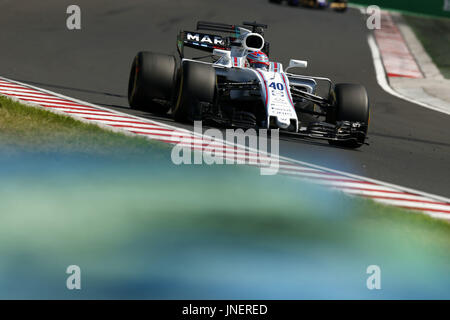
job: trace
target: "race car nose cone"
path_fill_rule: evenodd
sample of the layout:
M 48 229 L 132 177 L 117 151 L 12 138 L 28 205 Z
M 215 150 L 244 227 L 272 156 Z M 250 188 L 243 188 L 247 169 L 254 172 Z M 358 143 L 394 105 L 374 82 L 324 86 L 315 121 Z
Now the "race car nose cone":
M 284 119 L 284 118 L 277 117 L 276 119 L 276 123 L 278 127 L 282 129 L 286 129 L 288 128 L 290 124 L 290 120 L 288 118 Z

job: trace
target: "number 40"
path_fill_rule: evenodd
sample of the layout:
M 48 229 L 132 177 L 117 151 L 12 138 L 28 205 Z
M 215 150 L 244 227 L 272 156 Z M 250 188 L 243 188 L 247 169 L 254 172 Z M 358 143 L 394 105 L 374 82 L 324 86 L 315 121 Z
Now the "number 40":
M 274 82 L 270 83 L 269 87 L 273 88 L 274 89 L 283 90 L 284 88 L 283 84 L 281 83 L 277 83 Z

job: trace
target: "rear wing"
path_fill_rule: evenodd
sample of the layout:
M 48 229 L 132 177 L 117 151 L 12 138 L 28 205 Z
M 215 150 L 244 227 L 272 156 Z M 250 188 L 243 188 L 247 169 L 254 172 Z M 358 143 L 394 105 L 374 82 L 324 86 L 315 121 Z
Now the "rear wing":
M 239 37 L 241 31 L 256 33 L 262 35 L 264 34 L 264 30 L 268 28 L 268 25 L 262 24 L 256 22 L 243 22 L 242 26 L 238 25 L 233 25 L 221 23 L 201 21 L 197 22 L 197 30 L 204 30 L 220 32 L 229 33 L 235 33 L 235 37 Z
M 196 31 L 180 31 L 177 40 L 177 48 L 181 58 L 184 58 L 184 46 L 212 53 L 214 49 L 231 50 L 231 46 L 236 45 L 241 45 L 235 42 L 241 35 L 243 33 L 254 32 L 262 34 L 267 25 L 259 24 L 255 22 L 244 22 L 242 26 L 214 22 L 198 21 L 197 24 Z M 204 31 L 209 31 L 232 34 L 229 36 L 198 32 L 199 30 Z M 263 52 L 269 55 L 269 44 L 266 42 Z M 253 27 L 249 30 L 243 26 Z
M 231 49 L 231 41 L 232 41 L 230 37 L 225 37 L 217 35 L 197 32 L 187 31 L 181 31 L 178 36 L 177 43 L 177 47 L 181 57 L 185 56 L 184 55 L 184 46 L 189 47 L 204 51 L 211 52 L 215 49 L 227 50 Z
M 198 23 L 197 21 L 197 26 L 196 30 L 200 30 L 211 31 L 227 33 L 234 33 L 236 37 L 238 37 L 240 33 L 240 28 L 239 26 L 221 23 L 209 22 L 203 21 L 199 21 Z

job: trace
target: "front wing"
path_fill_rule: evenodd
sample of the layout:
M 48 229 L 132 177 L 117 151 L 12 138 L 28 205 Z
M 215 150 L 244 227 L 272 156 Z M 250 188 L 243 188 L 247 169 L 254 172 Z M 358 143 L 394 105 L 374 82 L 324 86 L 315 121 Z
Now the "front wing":
M 367 124 L 357 122 L 341 121 L 336 124 L 332 124 L 324 122 L 314 122 L 310 123 L 305 127 L 301 127 L 297 133 L 290 133 L 288 134 L 306 138 L 333 141 L 364 141 L 365 138 L 366 140 Z

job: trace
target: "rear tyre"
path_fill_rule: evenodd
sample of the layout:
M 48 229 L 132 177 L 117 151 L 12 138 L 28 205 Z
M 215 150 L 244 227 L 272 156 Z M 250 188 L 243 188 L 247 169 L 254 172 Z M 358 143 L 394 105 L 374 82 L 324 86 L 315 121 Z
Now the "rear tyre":
M 128 97 L 130 108 L 145 110 L 154 113 L 158 113 L 162 114 L 167 113 L 173 100 L 174 87 L 176 71 L 176 61 L 174 56 L 161 54 L 150 52 L 139 52 L 134 59 L 130 73 L 128 89 Z
M 347 121 L 365 123 L 365 128 L 363 134 L 360 135 L 357 140 L 343 141 L 328 141 L 332 145 L 350 148 L 359 148 L 364 144 L 369 123 L 369 102 L 367 92 L 364 86 L 356 84 L 337 84 L 334 91 L 335 95 L 335 109 L 327 115 L 327 121 L 334 124 L 338 121 Z
M 185 61 L 180 69 L 179 92 L 177 101 L 172 110 L 172 114 L 175 121 L 184 122 L 189 122 L 202 119 L 202 104 L 213 104 L 215 100 L 216 90 L 216 74 L 214 69 L 211 65 L 195 62 Z

